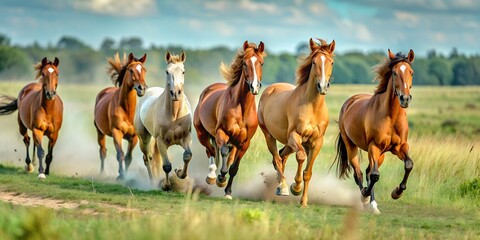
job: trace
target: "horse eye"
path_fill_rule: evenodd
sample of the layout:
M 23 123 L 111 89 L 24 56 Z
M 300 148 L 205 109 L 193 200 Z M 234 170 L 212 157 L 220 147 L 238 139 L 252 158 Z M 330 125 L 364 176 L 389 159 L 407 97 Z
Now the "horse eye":
M 332 66 L 335 64 L 332 62 L 331 65 Z
M 164 72 L 168 75 L 168 71 Z
M 185 71 L 183 71 L 183 74 L 185 74 Z

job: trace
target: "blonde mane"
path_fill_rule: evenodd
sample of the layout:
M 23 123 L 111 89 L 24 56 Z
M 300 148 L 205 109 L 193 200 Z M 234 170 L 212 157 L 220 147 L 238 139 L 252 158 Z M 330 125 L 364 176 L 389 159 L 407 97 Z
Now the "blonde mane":
M 118 53 L 116 53 L 114 57 L 115 58 L 108 58 L 108 62 L 110 66 L 108 67 L 107 71 L 113 84 L 116 86 L 121 86 L 123 82 L 123 79 L 125 75 L 128 64 L 128 59 L 127 61 L 126 53 L 123 54 L 123 60 L 121 60 Z
M 238 50 L 236 55 L 230 67 L 228 67 L 222 62 L 220 66 L 220 71 L 229 86 L 233 86 L 237 84 L 239 81 L 242 74 L 243 62 L 243 60 L 252 57 L 255 53 L 255 49 L 257 48 L 256 44 L 252 43 L 249 43 L 249 46 L 244 52 L 243 49 Z M 266 54 L 264 51 L 259 57 L 263 58 Z

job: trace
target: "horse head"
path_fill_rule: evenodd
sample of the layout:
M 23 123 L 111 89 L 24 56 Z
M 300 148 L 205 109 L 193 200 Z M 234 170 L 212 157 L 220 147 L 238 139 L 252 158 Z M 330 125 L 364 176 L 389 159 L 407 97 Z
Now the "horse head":
M 180 100 L 183 95 L 183 91 L 184 79 L 185 72 L 184 63 L 186 59 L 186 54 L 182 51 L 181 56 L 173 55 L 167 50 L 165 57 L 167 63 L 166 74 L 166 86 L 167 84 L 166 90 L 168 90 L 171 98 L 174 102 Z
M 56 95 L 56 91 L 58 84 L 58 76 L 59 72 L 58 70 L 59 60 L 56 56 L 53 62 L 50 61 L 49 62 L 45 56 L 42 60 L 41 65 L 39 69 L 41 74 L 41 81 L 44 93 L 47 99 L 48 100 L 52 100 L 54 99 Z
M 145 78 L 146 68 L 142 65 L 145 63 L 146 59 L 146 54 L 144 54 L 142 58 L 138 59 L 134 57 L 133 53 L 129 53 L 128 59 L 127 72 L 129 72 L 130 76 L 127 80 L 127 81 L 131 81 L 133 87 L 136 91 L 138 96 L 140 97 L 144 95 L 146 90 L 148 86 L 146 85 Z
M 410 93 L 410 88 L 412 87 L 412 83 L 414 71 L 411 67 L 411 63 L 413 63 L 414 59 L 414 53 L 411 49 L 406 57 L 400 53 L 394 54 L 388 48 L 388 53 L 390 61 L 389 65 L 392 72 L 391 76 L 393 83 L 393 93 L 399 98 L 400 104 L 402 108 L 407 108 L 412 99 L 412 95 Z
M 323 39 L 318 39 L 321 44 L 315 43 L 311 37 L 310 41 L 310 45 L 312 61 L 310 72 L 310 79 L 312 78 L 316 80 L 316 86 L 319 93 L 323 95 L 327 94 L 330 84 L 330 80 L 332 72 L 334 61 L 333 57 L 333 53 L 335 49 L 335 43 L 334 39 L 329 45 Z
M 262 69 L 264 62 L 263 58 L 266 54 L 264 51 L 264 43 L 261 41 L 257 48 L 254 44 L 249 44 L 248 41 L 245 41 L 243 47 L 244 52 L 243 65 L 243 75 L 248 86 L 250 90 L 253 95 L 257 95 L 259 92 L 262 85 L 261 83 L 262 77 Z

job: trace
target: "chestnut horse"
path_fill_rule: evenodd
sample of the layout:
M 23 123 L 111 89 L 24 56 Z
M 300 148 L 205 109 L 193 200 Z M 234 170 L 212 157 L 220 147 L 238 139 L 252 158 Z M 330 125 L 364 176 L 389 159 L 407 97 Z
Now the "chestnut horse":
M 184 62 L 186 59 L 186 55 L 183 51 L 181 56 L 173 55 L 168 50 L 165 56 L 167 64 L 165 89 L 160 87 L 154 87 L 148 88 L 144 96 L 140 98 L 135 115 L 134 125 L 140 140 L 140 148 L 143 153 L 143 157 L 149 176 L 151 180 L 158 175 L 158 168 L 163 161 L 163 169 L 167 179 L 163 182 L 162 189 L 170 191 L 171 185 L 168 175 L 172 168 L 170 160 L 168 156 L 167 149 L 171 146 L 176 144 L 181 146 L 185 150 L 183 156 L 184 166 L 182 170 L 176 170 L 176 175 L 183 180 L 187 175 L 188 165 L 192 157 L 191 146 L 191 133 L 192 117 L 190 104 L 183 91 L 185 69 Z M 154 155 L 152 156 L 150 143 L 153 137 L 155 145 Z M 151 161 L 153 157 L 153 163 L 151 167 Z
M 146 60 L 146 54 L 140 59 L 135 58 L 131 52 L 127 59 L 123 56 L 123 62 L 121 62 L 117 52 L 114 59 L 110 58 L 108 60 L 110 67 L 108 70 L 115 85 L 120 87 L 108 87 L 99 92 L 96 98 L 94 116 L 94 124 L 97 130 L 98 139 L 98 143 L 100 147 L 101 173 L 104 173 L 104 160 L 106 156 L 106 135 L 113 137 L 114 144 L 117 152 L 117 159 L 119 166 L 117 179 L 124 179 L 123 161 L 125 163 L 127 171 L 132 159 L 132 151 L 137 143 L 138 139 L 133 124 L 136 105 L 136 96 L 143 96 L 147 87 L 144 79 L 146 70 L 143 65 Z M 122 139 L 128 140 L 128 147 L 127 154 L 125 157 L 122 148 Z
M 408 177 L 413 167 L 413 162 L 408 154 L 409 146 L 407 142 L 408 130 L 408 122 L 404 108 L 408 107 L 412 97 L 411 92 L 413 71 L 410 64 L 414 61 L 414 53 L 411 49 L 407 56 L 400 53 L 394 54 L 388 49 L 389 59 L 375 66 L 376 78 L 380 82 L 373 95 L 369 94 L 358 94 L 351 97 L 343 104 L 339 116 L 339 125 L 340 131 L 337 141 L 337 154 L 336 158 L 338 173 L 341 178 L 347 177 L 353 166 L 355 181 L 361 191 L 364 207 L 368 206 L 368 197 L 370 197 L 370 209 L 375 213 L 380 213 L 374 198 L 374 184 L 379 180 L 380 174 L 378 169 L 384 161 L 385 153 L 389 151 L 404 161 L 405 172 L 402 183 L 391 192 L 392 199 L 398 199 L 406 188 Z M 363 174 L 361 170 L 357 154 L 359 148 L 368 152 L 369 164 L 366 170 L 367 174 L 367 187 L 363 188 Z
M 334 61 L 333 54 L 335 47 L 335 40 L 328 44 L 323 40 L 319 39 L 320 45 L 310 38 L 310 46 L 311 52 L 297 70 L 297 86 L 286 83 L 279 83 L 273 84 L 266 88 L 260 98 L 258 116 L 259 124 L 267 143 L 268 148 L 273 158 L 272 163 L 278 174 L 279 185 L 276 191 L 276 195 L 289 195 L 288 188 L 284 175 L 285 165 L 289 155 L 295 151 L 298 165 L 295 177 L 295 182 L 289 187 L 293 195 L 302 195 L 300 203 L 302 207 L 306 207 L 308 200 L 308 188 L 314 162 L 322 146 L 325 132 L 329 122 L 327 105 L 324 100 L 328 90 Z M 276 140 L 286 146 L 278 153 Z M 305 160 L 307 160 L 307 164 L 302 174 L 302 167 Z M 303 178 L 304 183 L 303 194 L 301 183 Z
M 265 55 L 263 41 L 258 46 L 245 40 L 243 45 L 243 49 L 238 52 L 229 68 L 222 63 L 220 67 L 221 72 L 228 83 L 216 83 L 209 86 L 201 93 L 198 103 L 194 113 L 194 123 L 199 141 L 206 149 L 206 153 L 209 159 L 209 172 L 207 176 L 207 183 L 212 184 L 216 181 L 218 187 L 223 187 L 226 185 L 225 192 L 225 198 L 231 199 L 231 189 L 233 180 L 238 170 L 240 162 L 250 144 L 250 140 L 256 131 L 258 124 L 256 113 L 255 95 L 259 93 L 261 86 L 263 59 Z M 219 163 L 219 150 L 222 158 L 222 167 L 217 180 L 216 178 L 216 170 Z M 226 182 L 226 176 L 228 170 L 230 177 L 227 185 Z
M 23 135 L 24 141 L 26 148 L 26 166 L 25 168 L 27 172 L 33 172 L 33 166 L 30 159 L 28 150 L 30 143 L 30 137 L 28 136 L 27 129 L 31 129 L 34 141 L 33 150 L 33 162 L 35 162 L 35 148 L 37 148 L 37 156 L 39 160 L 39 170 L 38 179 L 46 179 L 45 175 L 49 175 L 50 165 L 53 158 L 53 149 L 57 140 L 59 131 L 61 127 L 63 119 L 63 103 L 56 91 L 58 83 L 58 76 L 59 72 L 58 68 L 59 62 L 58 57 L 52 62 L 45 57 L 41 62 L 35 65 L 36 75 L 36 79 L 40 79 L 39 82 L 31 83 L 22 88 L 16 99 L 5 95 L 1 97 L 2 101 L 0 105 L 0 115 L 10 114 L 18 109 L 18 121 L 20 134 Z M 49 141 L 48 146 L 48 152 L 45 159 L 46 165 L 45 170 L 43 164 L 44 150 L 42 146 L 42 139 L 44 135 L 48 137 Z M 9 103 L 4 103 L 6 99 Z

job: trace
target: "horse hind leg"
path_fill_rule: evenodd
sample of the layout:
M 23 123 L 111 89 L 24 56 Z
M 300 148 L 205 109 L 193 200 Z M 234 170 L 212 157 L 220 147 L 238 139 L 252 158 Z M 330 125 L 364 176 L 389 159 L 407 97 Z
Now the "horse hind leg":
M 380 214 L 380 212 L 378 208 L 378 205 L 375 199 L 374 187 L 372 187 L 370 197 L 368 197 L 364 198 L 363 205 L 364 203 L 364 210 L 368 210 L 375 214 Z M 382 154 L 378 159 L 378 166 L 382 166 L 381 165 L 383 162 L 385 155 L 386 154 Z M 370 179 L 368 174 L 366 179 L 367 181 L 367 185 L 371 184 L 370 183 Z M 370 165 L 369 165 L 366 170 L 367 173 L 370 172 Z
M 201 123 L 196 123 L 195 126 L 197 134 L 197 137 L 200 143 L 204 146 L 206 150 L 206 154 L 209 160 L 209 168 L 208 166 L 209 171 L 206 178 L 206 182 L 211 185 L 213 185 L 216 181 L 216 171 L 218 163 L 219 156 L 218 155 L 218 147 L 216 144 L 215 140 L 206 130 Z
M 128 143 L 128 147 L 126 156 L 125 157 L 125 171 L 127 172 L 132 161 L 132 152 L 136 145 L 138 141 L 138 138 L 136 134 L 134 137 L 132 137 Z
M 32 130 L 34 142 L 37 148 L 37 155 L 39 162 L 39 170 L 38 178 L 41 180 L 46 178 L 43 165 L 44 149 L 43 151 L 42 142 L 43 134 L 44 134 L 41 130 L 35 129 Z
M 25 162 L 26 164 L 25 169 L 28 173 L 32 173 L 34 169 L 32 164 L 31 161 L 29 153 L 30 139 L 29 135 L 28 137 L 28 133 L 27 129 L 19 119 L 19 129 L 20 133 L 23 137 L 23 141 L 25 145 L 26 149 L 26 155 Z M 35 153 L 36 152 L 32 153 L 35 154 Z
M 307 155 L 306 151 L 302 145 L 302 137 L 296 132 L 294 131 L 290 133 L 290 136 L 288 140 L 288 145 L 296 152 L 296 156 L 297 164 L 298 164 L 296 173 L 294 178 L 295 182 L 290 186 L 290 190 L 293 195 L 298 196 L 302 193 L 302 188 L 301 184 L 302 180 L 302 168 L 303 164 L 307 157 Z
M 277 172 L 277 177 L 278 185 L 276 189 L 275 194 L 279 196 L 287 196 L 289 195 L 289 191 L 285 176 L 284 175 L 284 162 L 283 162 L 279 152 L 277 149 L 277 145 L 276 140 L 267 130 L 262 127 L 261 127 L 263 134 L 264 134 L 268 149 L 272 156 L 272 163 L 274 168 Z M 285 147 L 280 150 L 280 151 L 284 151 Z
M 171 189 L 171 182 L 169 178 L 169 174 L 172 170 L 172 166 L 170 161 L 168 155 L 167 149 L 168 147 L 163 140 L 159 137 L 157 137 L 156 140 L 156 144 L 161 157 L 163 161 L 162 167 L 165 173 L 165 181 L 161 184 L 161 188 L 165 191 L 170 191 Z
M 231 192 L 232 194 L 232 186 L 234 178 L 236 175 L 238 171 L 241 160 L 246 151 L 247 150 L 250 143 L 248 140 L 243 146 L 243 148 L 238 150 L 238 149 L 234 147 L 231 152 L 231 157 L 229 156 L 232 160 L 232 163 L 229 168 L 229 178 L 225 188 L 225 198 L 228 199 L 232 199 Z
M 191 143 L 191 136 L 192 135 L 188 134 L 183 141 L 182 146 L 183 149 L 184 147 L 183 159 L 184 165 L 182 169 L 179 169 L 175 170 L 175 171 L 177 175 L 180 179 L 185 179 L 187 176 L 189 162 L 190 162 L 192 158 Z
M 100 174 L 103 175 L 105 174 L 104 169 L 104 161 L 106 157 L 106 151 L 107 153 L 106 144 L 106 137 L 97 127 L 97 141 L 99 145 L 100 164 Z
M 45 174 L 48 175 L 49 175 L 50 167 L 51 161 L 52 163 L 53 155 L 53 149 L 57 140 L 58 136 L 58 133 L 54 133 L 56 134 L 52 134 L 52 136 L 49 136 L 49 139 L 48 152 L 46 156 L 46 165 Z

